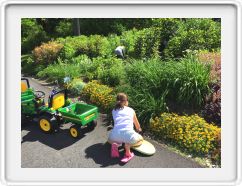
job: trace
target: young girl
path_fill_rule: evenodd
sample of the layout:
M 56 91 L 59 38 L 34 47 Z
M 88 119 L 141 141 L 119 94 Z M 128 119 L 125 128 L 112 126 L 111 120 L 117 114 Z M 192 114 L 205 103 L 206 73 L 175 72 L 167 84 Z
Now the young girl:
M 142 141 L 143 139 L 141 135 L 134 131 L 134 125 L 136 129 L 139 132 L 143 131 L 142 130 L 139 123 L 134 110 L 132 108 L 128 107 L 128 99 L 127 95 L 123 93 L 119 93 L 117 96 L 117 101 L 115 107 L 112 111 L 112 114 L 114 122 L 114 127 L 110 134 L 109 135 L 109 141 L 112 145 L 111 150 L 111 156 L 114 157 L 119 157 L 118 144 L 125 143 L 125 154 L 123 158 L 122 157 L 121 162 L 125 163 L 132 159 L 135 155 L 129 150 L 132 145 Z

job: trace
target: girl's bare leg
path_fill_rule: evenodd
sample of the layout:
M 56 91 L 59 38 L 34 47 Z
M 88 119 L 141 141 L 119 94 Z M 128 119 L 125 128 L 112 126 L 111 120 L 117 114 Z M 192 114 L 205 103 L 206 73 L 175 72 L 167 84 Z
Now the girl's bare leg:
M 126 156 L 130 156 L 131 152 L 130 149 L 131 145 L 130 144 L 126 144 L 125 142 L 125 152 Z

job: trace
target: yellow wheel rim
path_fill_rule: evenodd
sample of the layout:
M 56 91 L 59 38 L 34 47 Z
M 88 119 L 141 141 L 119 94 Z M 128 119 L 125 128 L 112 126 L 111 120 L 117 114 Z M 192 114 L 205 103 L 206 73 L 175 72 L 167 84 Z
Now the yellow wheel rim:
M 71 136 L 73 137 L 77 137 L 78 136 L 78 132 L 77 129 L 73 128 L 71 128 L 70 131 Z
M 50 131 L 51 127 L 51 125 L 49 121 L 45 119 L 41 119 L 40 122 L 40 126 L 42 130 L 46 132 Z

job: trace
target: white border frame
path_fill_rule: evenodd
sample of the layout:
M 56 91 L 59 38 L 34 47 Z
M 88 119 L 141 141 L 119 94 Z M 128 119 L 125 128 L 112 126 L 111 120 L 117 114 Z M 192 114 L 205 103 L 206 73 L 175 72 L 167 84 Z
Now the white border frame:
M 241 87 L 242 79 L 241 70 L 241 43 L 241 8 L 242 6 L 241 1 L 234 0 L 230 1 L 222 1 L 218 0 L 208 1 L 210 0 L 198 1 L 181 0 L 179 1 L 175 0 L 165 1 L 154 0 L 150 1 L 146 0 L 138 1 L 129 1 L 125 0 L 121 1 L 102 0 L 68 1 L 51 1 L 6 1 L 2 3 L 1 8 L 1 56 L 1 88 L 1 95 L 0 99 L 1 105 L 1 116 L 0 114 L 1 122 L 1 170 L 1 185 L 32 185 L 40 185 L 94 185 L 147 185 L 145 184 L 154 185 L 240 185 L 242 180 L 241 179 L 241 142 L 242 138 L 241 127 L 242 120 L 241 119 L 241 93 L 242 95 Z M 115 5 L 120 5 L 124 4 L 128 5 L 135 4 L 140 4 L 145 5 L 145 4 L 180 5 L 214 5 L 219 4 L 232 5 L 237 8 L 237 61 L 237 103 L 237 162 L 237 168 L 236 166 L 237 174 L 237 179 L 233 182 L 226 183 L 220 182 L 208 182 L 204 183 L 194 182 L 184 182 L 180 183 L 174 182 L 154 182 L 150 183 L 146 182 L 124 182 L 120 183 L 116 182 L 104 182 L 100 183 L 94 182 L 78 182 L 74 183 L 64 182 L 43 182 L 39 183 L 35 182 L 23 182 L 19 183 L 13 182 L 8 182 L 5 177 L 5 171 L 6 167 L 5 162 L 5 150 L 6 146 L 5 135 L 5 94 L 5 87 L 6 83 L 5 76 L 5 26 L 5 10 L 8 5 L 20 5 L 25 5 L 66 5 L 64 4 L 73 5 L 77 4 L 80 5 L 86 5 L 84 4 L 93 5 L 97 5 L 101 4 L 108 5 L 110 4 Z

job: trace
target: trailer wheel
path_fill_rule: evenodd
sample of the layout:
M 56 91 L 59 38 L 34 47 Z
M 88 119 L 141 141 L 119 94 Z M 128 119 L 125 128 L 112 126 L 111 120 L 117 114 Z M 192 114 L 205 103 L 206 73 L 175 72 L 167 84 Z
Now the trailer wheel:
M 56 118 L 52 116 L 51 117 L 45 116 L 41 116 L 39 119 L 39 126 L 42 131 L 46 133 L 50 133 L 55 131 L 58 127 L 58 124 Z
M 69 131 L 71 136 L 74 138 L 79 138 L 81 135 L 81 128 L 79 126 L 73 125 L 75 126 L 71 126 Z
M 88 129 L 92 131 L 93 130 L 94 130 L 97 125 L 97 121 L 95 120 L 91 121 L 88 125 Z

